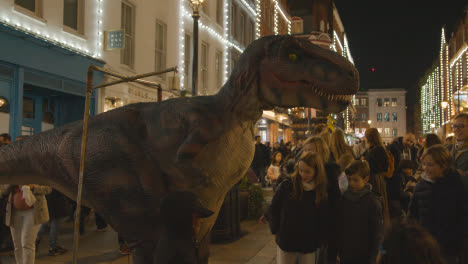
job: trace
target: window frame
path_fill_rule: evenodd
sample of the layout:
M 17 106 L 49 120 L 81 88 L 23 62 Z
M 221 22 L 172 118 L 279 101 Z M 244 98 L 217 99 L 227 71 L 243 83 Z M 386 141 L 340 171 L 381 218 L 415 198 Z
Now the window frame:
M 366 106 L 367 105 L 367 101 L 366 98 L 362 98 L 360 99 L 361 101 L 361 106 Z
M 386 122 L 390 122 L 390 113 L 389 112 L 385 112 L 384 115 L 384 121 Z
M 377 113 L 377 117 L 375 118 L 377 118 L 377 122 L 382 122 L 383 118 L 383 117 L 382 113 Z
M 218 25 L 222 25 L 223 23 L 223 0 L 217 0 L 216 3 L 216 22 Z
M 190 66 L 193 64 L 191 63 L 192 55 L 191 57 L 192 51 L 192 36 L 186 33 L 185 32 L 184 39 L 184 86 L 187 91 L 190 86 L 191 88 L 191 73 Z
M 239 24 L 240 34 L 239 38 L 240 37 L 238 41 L 243 45 L 246 46 L 246 32 L 245 28 L 246 24 L 247 15 L 245 12 L 241 11 L 240 13 L 240 17 L 239 21 L 240 25 Z
M 215 66 L 216 82 L 216 86 L 219 90 L 222 87 L 223 83 L 223 73 L 222 75 L 223 69 L 222 70 L 223 62 L 223 52 L 218 50 L 216 50 L 215 57 Z
M 383 99 L 381 98 L 377 98 L 377 105 L 378 107 L 382 107 L 383 105 Z
M 164 70 L 167 66 L 167 25 L 164 21 L 157 19 L 156 18 L 155 27 L 155 53 L 154 61 L 155 63 L 154 68 L 155 72 Z M 157 46 L 158 42 L 158 38 L 159 36 L 157 35 L 158 31 L 158 26 L 162 26 L 163 33 L 162 36 L 163 40 L 162 43 L 163 47 L 159 50 Z M 162 57 L 162 65 L 160 65 L 160 68 L 157 68 L 156 61 L 156 55 L 159 51 L 160 52 Z M 166 78 L 166 74 L 160 74 L 162 75 L 157 75 L 158 78 L 165 80 Z
M 237 25 L 237 21 L 238 5 L 234 3 L 232 3 L 231 10 L 231 32 L 234 39 L 237 40 L 237 33 L 238 29 Z
M 136 7 L 132 3 L 125 1 L 121 1 L 121 28 L 124 29 L 124 46 L 125 48 L 121 50 L 120 59 L 120 64 L 130 68 L 133 69 L 135 65 L 135 39 L 136 31 L 135 33 L 136 25 L 135 27 L 136 17 Z M 125 28 L 124 21 L 123 6 L 125 5 L 131 8 L 131 16 L 132 14 L 131 23 L 132 23 L 130 28 L 132 29 L 132 34 L 129 34 Z M 125 53 L 128 49 L 130 53 L 129 64 L 126 64 L 125 59 Z M 130 40 L 131 41 L 127 41 L 127 36 Z
M 392 119 L 391 117 L 392 121 L 393 122 L 397 122 L 398 120 L 398 116 L 397 112 L 392 112 Z
M 77 27 L 76 29 L 67 25 L 66 26 L 64 21 L 65 17 L 65 5 L 64 3 L 63 10 L 63 15 L 62 22 L 63 30 L 66 32 L 79 35 L 83 35 L 85 34 L 84 29 L 85 5 L 85 1 L 83 0 L 77 0 L 78 7 L 77 8 Z
M 390 98 L 384 98 L 384 99 L 383 103 L 384 107 L 390 107 Z
M 394 107 L 398 106 L 398 99 L 396 98 L 391 98 L 391 106 Z
M 197 92 L 201 95 L 206 95 L 208 94 L 209 82 L 208 67 L 209 69 L 209 44 L 206 42 L 202 41 L 200 51 L 200 76 L 201 86 L 200 84 L 201 91 Z M 205 56 L 203 56 L 203 50 L 205 46 Z M 207 64 L 203 65 L 204 61 Z M 203 91 L 203 93 L 199 92 Z
M 19 4 L 15 3 L 15 0 L 13 0 L 13 3 L 15 11 L 17 11 L 26 15 L 40 20 L 43 21 L 43 0 L 33 0 L 35 4 L 35 9 L 36 10 L 32 11 L 24 7 Z

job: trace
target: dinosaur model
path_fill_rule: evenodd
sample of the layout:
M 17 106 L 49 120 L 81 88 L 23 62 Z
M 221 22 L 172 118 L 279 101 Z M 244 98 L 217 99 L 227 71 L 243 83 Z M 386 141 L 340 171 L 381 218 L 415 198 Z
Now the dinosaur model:
M 341 55 L 314 45 L 306 40 L 288 36 L 267 36 L 254 41 L 243 53 L 228 80 L 219 92 L 213 96 L 184 97 L 153 103 L 138 103 L 125 106 L 91 117 L 89 125 L 86 165 L 84 173 L 83 203 L 93 208 L 120 234 L 129 239 L 139 241 L 134 250 L 134 263 L 153 263 L 153 256 L 161 230 L 159 210 L 160 198 L 171 191 L 186 190 L 194 192 L 204 206 L 215 213 L 203 222 L 197 237 L 205 251 L 200 248 L 200 263 L 207 263 L 208 238 L 226 194 L 248 170 L 254 154 L 253 129 L 263 110 L 279 107 L 310 107 L 329 112 L 339 112 L 345 109 L 358 89 L 359 79 L 357 69 Z M 82 122 L 78 121 L 38 134 L 0 148 L 0 184 L 48 184 L 74 200 L 77 190 L 82 130 Z

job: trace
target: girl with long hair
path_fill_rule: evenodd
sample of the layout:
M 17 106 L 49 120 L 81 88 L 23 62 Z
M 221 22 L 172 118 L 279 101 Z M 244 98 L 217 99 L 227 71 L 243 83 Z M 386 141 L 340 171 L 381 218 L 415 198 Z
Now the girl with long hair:
M 350 154 L 354 156 L 354 153 L 351 147 L 346 143 L 343 130 L 339 129 L 335 129 L 331 136 L 330 146 L 331 152 L 335 161 L 337 161 L 345 154 Z
M 369 183 L 372 187 L 372 191 L 382 196 L 383 202 L 383 213 L 386 224 L 389 224 L 389 212 L 387 192 L 386 184 L 385 179 L 385 175 L 388 169 L 388 160 L 386 152 L 380 134 L 376 128 L 368 128 L 365 133 L 365 138 L 367 143 L 368 149 L 364 155 L 364 159 L 368 162 L 370 169 L 370 176 Z
M 271 165 L 269 167 L 267 171 L 267 180 L 271 185 L 275 186 L 275 184 L 277 180 L 281 173 L 281 165 L 283 162 L 283 156 L 281 152 L 278 151 L 273 154 L 272 159 Z
M 283 181 L 278 187 L 268 211 L 268 216 L 271 232 L 276 235 L 277 253 L 277 264 L 296 264 L 296 256 L 301 264 L 315 264 L 318 249 L 322 247 L 326 240 L 328 206 L 327 199 L 327 180 L 321 157 L 317 153 L 305 152 L 299 159 L 296 165 L 296 171 L 290 178 Z

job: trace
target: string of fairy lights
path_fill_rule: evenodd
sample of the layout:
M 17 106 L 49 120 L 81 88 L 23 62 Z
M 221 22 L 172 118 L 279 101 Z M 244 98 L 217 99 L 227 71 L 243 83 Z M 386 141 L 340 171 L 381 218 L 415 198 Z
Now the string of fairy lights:
M 434 132 L 439 128 L 450 123 L 454 115 L 463 109 L 455 109 L 461 105 L 456 105 L 454 99 L 455 95 L 463 94 L 467 93 L 463 90 L 463 85 L 466 81 L 468 76 L 468 46 L 465 44 L 459 48 L 454 57 L 450 61 L 449 54 L 449 43 L 446 42 L 445 35 L 445 30 L 443 27 L 441 37 L 441 46 L 438 64 L 426 79 L 421 88 L 421 111 L 422 133 L 430 133 Z
M 14 9 L 3 8 L 5 9 L 0 10 L 0 23 L 39 39 L 43 40 L 52 44 L 77 53 L 99 59 L 102 58 L 103 32 L 103 11 L 102 4 L 103 0 L 96 0 L 91 2 L 95 5 L 92 9 L 95 13 L 93 18 L 89 20 L 94 24 L 95 32 L 84 37 L 77 34 L 73 34 L 65 31 L 61 28 L 48 26 L 47 23 L 39 19 L 33 18 Z

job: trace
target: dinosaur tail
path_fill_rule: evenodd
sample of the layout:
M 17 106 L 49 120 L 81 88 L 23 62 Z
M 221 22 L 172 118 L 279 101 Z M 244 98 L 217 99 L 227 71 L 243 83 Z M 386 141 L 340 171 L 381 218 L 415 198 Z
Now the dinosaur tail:
M 60 131 L 63 129 L 55 129 L 18 140 L 11 144 L 0 147 L 0 184 L 50 184 L 50 177 L 54 174 L 53 170 L 57 169 L 56 165 L 57 157 L 57 149 L 60 142 Z

